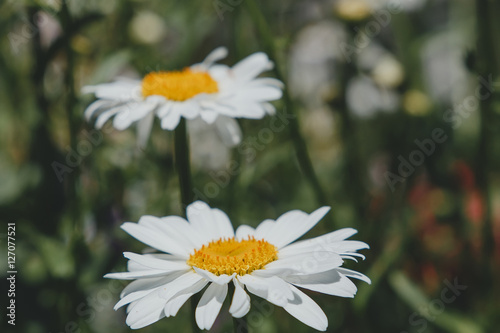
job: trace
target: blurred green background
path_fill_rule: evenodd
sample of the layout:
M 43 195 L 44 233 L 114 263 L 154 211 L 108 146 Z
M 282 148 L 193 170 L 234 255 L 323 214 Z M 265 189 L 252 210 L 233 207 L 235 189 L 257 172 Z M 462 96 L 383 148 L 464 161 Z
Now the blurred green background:
M 1 295 L 7 300 L 7 223 L 16 223 L 16 327 L 9 326 L 4 311 L 8 301 L 2 301 L 1 332 L 128 332 L 124 310 L 112 311 L 125 282 L 102 279 L 104 273 L 126 269 L 122 251 L 142 251 L 145 246 L 118 228 L 125 221 L 137 221 L 141 215 L 181 215 L 183 211 L 173 159 L 173 134 L 155 125 L 146 149 L 137 149 L 135 128 L 120 132 L 107 125 L 101 132 L 83 120 L 83 111 L 94 97 L 79 93 L 83 85 L 108 82 L 119 76 L 138 78 L 151 71 L 177 69 L 202 60 L 215 46 L 228 46 L 230 56 L 222 62 L 231 65 L 253 52 L 264 51 L 277 63 L 275 72 L 286 84 L 288 96 L 275 103 L 279 115 L 258 120 L 240 120 L 244 136 L 241 146 L 228 150 L 210 127 L 196 121 L 189 124 L 194 191 L 198 198 L 227 212 L 233 223 L 253 225 L 296 208 L 309 212 L 327 203 L 333 211 L 305 237 L 311 237 L 343 227 L 356 227 L 360 233 L 353 238 L 370 243 L 366 261 L 346 265 L 371 277 L 372 285 L 356 282 L 360 289 L 354 299 L 345 299 L 309 292 L 329 317 L 329 332 L 496 332 L 500 324 L 499 282 L 500 246 L 500 96 L 500 5 L 499 1 L 437 0 L 325 0 L 93 1 L 4 1 L 0 2 L 0 191 Z M 309 328 L 281 310 L 254 297 L 248 320 L 253 332 L 310 332 Z M 189 306 L 185 306 L 175 318 L 164 319 L 139 332 L 190 332 Z M 233 331 L 226 304 L 213 328 L 213 332 Z M 308 170 L 304 153 L 310 156 L 315 174 Z M 451 297 L 450 284 L 464 285 Z

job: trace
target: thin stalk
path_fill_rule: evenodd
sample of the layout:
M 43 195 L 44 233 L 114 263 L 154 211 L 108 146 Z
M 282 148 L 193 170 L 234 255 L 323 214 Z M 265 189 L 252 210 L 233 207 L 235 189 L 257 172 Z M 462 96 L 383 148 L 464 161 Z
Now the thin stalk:
M 248 333 L 248 327 L 247 318 L 248 317 L 244 316 L 240 318 L 237 318 L 233 317 L 233 329 L 235 333 Z M 228 295 L 233 295 L 235 291 L 235 287 L 232 283 L 228 283 Z
M 74 112 L 77 101 L 75 90 L 74 72 L 75 60 L 74 53 L 71 46 L 71 38 L 68 36 L 72 34 L 74 27 L 72 18 L 68 8 L 67 1 L 63 1 L 62 4 L 60 16 L 61 24 L 68 37 L 64 39 L 64 46 L 66 57 L 66 68 L 64 78 L 66 91 L 65 106 L 69 131 L 70 147 L 72 151 L 77 151 L 77 137 L 78 125 Z M 69 206 L 72 212 L 73 230 L 76 239 L 81 232 L 79 222 L 80 219 L 78 210 L 77 189 L 78 169 L 77 169 L 68 176 L 69 182 L 68 190 L 70 199 Z
M 186 119 L 182 118 L 175 131 L 175 164 L 179 179 L 181 202 L 184 211 L 189 204 L 192 203 L 194 197 L 192 189 L 192 185 L 190 167 L 190 158 L 189 145 L 187 135 Z
M 233 316 L 233 322 L 234 332 L 237 333 L 249 333 L 248 328 L 247 319 L 245 315 L 244 317 L 240 318 L 234 318 Z
M 289 120 L 289 130 L 301 170 L 313 189 L 317 200 L 320 205 L 329 205 L 328 199 L 314 170 L 305 141 L 301 134 L 297 116 L 294 105 L 287 89 L 285 88 L 283 94 L 285 107 L 283 111 Z M 276 64 L 277 54 L 274 42 L 271 35 L 270 28 L 258 5 L 255 0 L 245 0 L 250 15 L 258 31 L 268 55 Z M 278 65 L 275 65 L 274 70 L 276 78 L 283 82 L 286 81 Z M 329 220 L 331 214 L 324 218 Z
M 482 276 L 487 280 L 484 285 L 490 285 L 491 281 L 491 259 L 493 255 L 494 245 L 491 200 L 489 185 L 490 161 L 489 156 L 493 131 L 496 130 L 493 126 L 493 98 L 486 98 L 481 100 L 480 105 L 480 134 L 477 152 L 477 157 L 476 174 L 478 185 L 483 195 L 485 207 L 485 213 L 483 221 L 483 229 L 482 234 L 483 240 L 482 259 L 483 257 Z M 490 74 L 495 77 L 496 71 L 496 65 L 492 45 L 495 45 L 495 41 L 492 37 L 492 25 L 489 19 L 490 7 L 491 2 L 484 0 L 476 0 L 476 7 L 477 33 L 477 70 L 481 78 L 487 79 Z
M 194 199 L 192 188 L 192 184 L 190 166 L 190 159 L 189 144 L 187 134 L 186 120 L 182 118 L 175 131 L 174 137 L 175 151 L 175 165 L 179 179 L 180 194 L 182 207 L 182 211 L 185 212 L 187 207 Z M 194 294 L 190 300 L 191 310 L 191 315 L 192 331 L 196 333 L 200 332 L 200 330 L 196 323 L 195 314 L 196 308 L 200 298 L 199 294 Z

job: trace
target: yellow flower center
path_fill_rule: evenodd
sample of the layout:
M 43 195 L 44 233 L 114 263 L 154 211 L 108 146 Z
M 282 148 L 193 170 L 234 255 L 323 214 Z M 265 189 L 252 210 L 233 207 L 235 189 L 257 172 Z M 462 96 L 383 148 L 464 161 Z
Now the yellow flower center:
M 273 261 L 277 260 L 277 248 L 273 245 L 263 240 L 256 240 L 252 237 L 246 240 L 237 241 L 234 237 L 227 239 L 220 239 L 216 241 L 212 241 L 208 245 L 204 245 L 193 254 L 190 257 L 187 262 L 188 265 L 209 271 L 218 276 L 222 274 L 232 275 L 234 273 L 240 275 L 244 275 L 258 269 L 263 269 L 265 265 Z
M 160 95 L 170 100 L 179 101 L 184 101 L 197 95 L 203 93 L 218 93 L 218 84 L 207 72 L 199 71 L 192 71 L 190 68 L 186 68 L 181 71 L 168 71 L 152 72 L 146 75 L 142 81 L 142 95 L 145 97 L 153 95 Z

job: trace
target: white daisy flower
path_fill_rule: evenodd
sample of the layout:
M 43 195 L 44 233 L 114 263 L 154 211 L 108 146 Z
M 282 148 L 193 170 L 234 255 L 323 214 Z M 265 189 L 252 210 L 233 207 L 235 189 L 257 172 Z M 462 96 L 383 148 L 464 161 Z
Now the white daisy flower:
M 139 135 L 143 141 L 148 138 L 155 113 L 161 120 L 161 128 L 168 130 L 174 130 L 182 117 L 193 119 L 199 117 L 209 124 L 215 123 L 224 142 L 229 142 L 234 145 L 241 141 L 241 132 L 235 118 L 259 119 L 275 112 L 275 107 L 268 102 L 281 98 L 283 85 L 279 80 L 272 78 L 256 78 L 263 72 L 273 68 L 273 64 L 265 54 L 260 52 L 252 54 L 232 67 L 214 63 L 227 56 L 227 48 L 219 47 L 210 53 L 204 61 L 179 71 L 166 71 L 150 72 L 141 80 L 123 79 L 110 83 L 83 87 L 83 93 L 94 93 L 98 99 L 87 108 L 84 115 L 88 120 L 97 113 L 96 128 L 100 128 L 113 117 L 113 126 L 119 130 L 123 130 L 138 121 Z
M 144 216 L 136 223 L 125 222 L 121 228 L 138 240 L 162 252 L 154 254 L 136 254 L 125 251 L 124 255 L 128 260 L 128 272 L 106 274 L 107 278 L 134 280 L 121 292 L 121 300 L 116 304 L 115 309 L 128 305 L 126 323 L 134 330 L 151 324 L 164 317 L 175 316 L 180 308 L 192 295 L 201 291 L 207 286 L 196 308 L 195 317 L 200 329 L 210 329 L 214 323 L 228 292 L 228 283 L 234 284 L 234 292 L 229 310 L 232 316 L 238 318 L 245 316 L 250 308 L 250 298 L 247 292 L 265 299 L 274 305 L 282 307 L 294 317 L 313 328 L 322 331 L 326 330 L 328 323 L 327 317 L 320 307 L 299 288 L 342 297 L 353 297 L 358 289 L 349 278 L 355 278 L 370 283 L 370 279 L 361 273 L 341 267 L 344 259 L 364 258 L 357 250 L 370 248 L 365 242 L 345 240 L 358 231 L 351 228 L 342 229 L 311 239 L 294 242 L 317 224 L 331 208 L 323 207 L 310 214 L 297 210 L 287 212 L 276 220 L 265 220 L 255 229 L 246 225 L 239 226 L 235 232 L 227 215 L 219 209 L 213 209 L 203 202 L 197 201 L 187 207 L 187 220 L 177 216 L 160 217 Z

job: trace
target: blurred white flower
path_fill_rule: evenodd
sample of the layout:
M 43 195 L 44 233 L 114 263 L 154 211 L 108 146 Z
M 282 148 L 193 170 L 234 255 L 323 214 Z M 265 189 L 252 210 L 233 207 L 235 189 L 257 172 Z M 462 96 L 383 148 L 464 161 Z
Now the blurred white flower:
M 324 97 L 326 92 L 332 88 L 335 71 L 334 61 L 337 59 L 344 59 L 339 46 L 346 38 L 346 34 L 342 25 L 334 23 L 330 21 L 323 21 L 306 27 L 299 33 L 291 51 L 289 70 L 289 84 L 292 95 L 298 98 L 309 107 L 317 107 L 324 104 Z
M 407 12 L 410 12 L 417 11 L 423 8 L 427 2 L 427 0 L 369 0 L 373 3 L 377 2 L 380 3 L 380 6 L 391 9 L 391 8 Z
M 403 107 L 406 112 L 414 116 L 422 116 L 428 114 L 431 110 L 432 106 L 431 102 L 427 96 L 427 95 L 420 91 L 415 89 L 411 89 L 406 92 L 403 97 Z
M 336 0 L 334 4 L 334 11 L 340 18 L 351 21 L 358 21 L 368 18 L 372 13 L 372 8 L 370 5 L 370 1 L 366 0 Z
M 141 11 L 132 18 L 129 27 L 129 32 L 132 38 L 137 42 L 145 44 L 154 44 L 160 42 L 165 35 L 167 30 L 166 25 L 161 17 L 155 13 L 148 11 Z
M 358 56 L 358 67 L 363 70 L 369 73 L 374 81 L 379 85 L 390 89 L 395 88 L 403 82 L 405 75 L 403 67 L 399 61 L 387 50 L 379 44 L 375 42 L 371 42 Z
M 221 131 L 217 128 L 216 124 L 224 122 L 220 121 L 213 124 L 208 124 L 199 118 L 188 121 L 188 128 L 190 135 L 190 140 L 191 162 L 195 168 L 207 171 L 220 170 L 225 169 L 230 160 L 230 151 L 229 147 L 233 146 L 238 141 L 241 136 L 240 129 L 237 123 L 233 124 L 226 124 L 226 130 L 221 130 L 227 135 L 221 136 Z M 232 118 L 227 118 L 227 122 L 237 122 Z
M 367 118 L 372 116 L 376 113 L 380 111 L 390 112 L 394 111 L 398 108 L 400 100 L 399 95 L 393 91 L 377 85 L 371 78 L 364 76 L 358 76 L 349 81 L 346 91 L 347 104 L 349 108 L 355 115 L 363 118 Z
M 97 113 L 96 128 L 100 128 L 113 116 L 113 126 L 119 130 L 124 130 L 137 121 L 141 147 L 148 138 L 155 115 L 161 119 L 161 128 L 171 130 L 176 128 L 181 118 L 194 119 L 198 117 L 210 124 L 216 123 L 219 130 L 232 133 L 232 140 L 235 145 L 241 140 L 239 129 L 232 128 L 238 123 L 227 118 L 239 118 L 260 119 L 266 115 L 275 113 L 275 107 L 268 102 L 282 98 L 282 83 L 274 78 L 256 78 L 264 71 L 271 69 L 273 64 L 264 53 L 255 53 L 244 59 L 231 68 L 225 65 L 215 64 L 215 62 L 226 57 L 228 51 L 221 46 L 208 55 L 203 62 L 179 71 L 162 71 L 149 73 L 141 80 L 123 79 L 110 83 L 84 87 L 84 93 L 94 93 L 98 99 L 86 109 L 85 116 L 88 120 Z M 226 138 L 228 133 L 221 133 Z
M 395 14 L 399 13 L 400 11 L 409 12 L 417 11 L 423 8 L 427 2 L 427 0 L 357 0 L 362 1 L 366 3 L 370 7 L 373 12 L 385 9 Z M 436 0 L 434 1 L 440 1 Z
M 467 42 L 465 37 L 460 33 L 454 33 L 447 32 L 435 35 L 426 42 L 421 51 L 422 67 L 424 76 L 431 96 L 441 102 L 452 103 L 459 101 L 467 94 L 468 86 L 468 74 L 464 63 L 465 54 L 464 52 L 467 48 Z
M 53 16 L 43 11 L 39 11 L 36 15 L 37 24 L 39 28 L 40 37 L 40 41 L 41 45 L 45 48 L 49 47 L 52 43 L 55 40 L 61 35 L 62 31 L 61 27 L 57 19 Z
M 123 290 L 120 301 L 115 305 L 115 309 L 128 305 L 126 322 L 133 330 L 145 327 L 165 317 L 175 316 L 184 303 L 193 295 L 201 291 L 208 285 L 196 307 L 195 318 L 199 328 L 209 330 L 213 325 L 227 296 L 229 282 L 234 284 L 234 292 L 229 310 L 232 316 L 238 318 L 245 316 L 250 310 L 250 298 L 247 291 L 285 309 L 291 315 L 316 330 L 325 331 L 328 325 L 327 316 L 317 304 L 297 287 L 339 297 L 353 297 L 358 289 L 349 278 L 355 278 L 370 283 L 370 279 L 363 274 L 341 267 L 344 260 L 364 256 L 356 251 L 370 247 L 364 242 L 345 240 L 358 231 L 351 228 L 342 229 L 315 238 L 292 243 L 314 227 L 330 208 L 323 207 L 309 214 L 296 209 L 284 214 L 275 221 L 266 219 L 256 229 L 242 224 L 235 232 L 227 215 L 220 210 L 211 208 L 205 203 L 198 201 L 187 207 L 187 221 L 177 216 L 162 217 L 144 216 L 136 223 L 125 222 L 121 228 L 138 240 L 162 252 L 142 255 L 125 251 L 124 256 L 129 259 L 127 272 L 106 274 L 107 278 L 134 280 Z
M 373 69 L 372 73 L 372 77 L 375 82 L 380 85 L 389 88 L 395 88 L 400 85 L 403 81 L 404 77 L 404 71 L 402 66 L 400 62 L 396 60 L 393 56 L 389 55 L 384 55 L 376 65 Z

